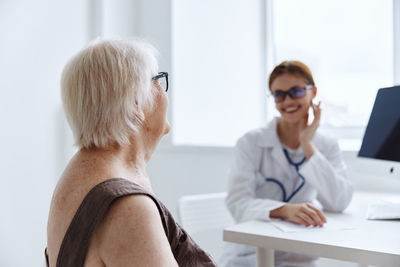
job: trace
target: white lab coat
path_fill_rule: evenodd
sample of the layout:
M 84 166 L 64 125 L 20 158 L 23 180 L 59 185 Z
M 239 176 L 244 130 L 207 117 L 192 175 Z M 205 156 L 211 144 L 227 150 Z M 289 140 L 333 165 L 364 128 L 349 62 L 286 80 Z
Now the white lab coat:
M 273 178 L 279 180 L 284 186 L 289 196 L 301 182 L 292 165 L 290 165 L 283 152 L 283 146 L 277 134 L 277 123 L 280 118 L 276 118 L 266 126 L 249 132 L 239 139 L 235 148 L 234 162 L 229 175 L 229 186 L 226 204 L 235 221 L 240 222 L 257 219 L 262 220 L 269 220 L 269 212 L 286 204 L 282 199 L 282 190 L 277 184 L 265 181 L 266 178 Z M 351 200 L 353 191 L 352 185 L 346 176 L 346 168 L 341 156 L 341 152 L 336 141 L 330 138 L 322 136 L 317 132 L 312 141 L 316 150 L 313 156 L 301 165 L 299 172 L 305 179 L 306 183 L 290 201 L 290 203 L 298 203 L 311 202 L 326 211 L 335 212 L 341 212 L 347 207 Z M 228 267 L 241 266 L 252 267 L 256 266 L 255 248 L 226 242 L 220 265 L 221 267 L 230 266 Z M 314 266 L 313 257 L 283 252 L 275 251 L 275 266 Z

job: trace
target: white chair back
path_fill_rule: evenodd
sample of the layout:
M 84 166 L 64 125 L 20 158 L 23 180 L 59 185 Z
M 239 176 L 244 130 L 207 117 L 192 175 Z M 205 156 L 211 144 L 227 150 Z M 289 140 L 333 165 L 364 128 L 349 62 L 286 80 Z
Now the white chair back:
M 180 221 L 182 226 L 197 243 L 206 251 L 212 255 L 215 260 L 218 260 L 221 254 L 223 245 L 222 235 L 224 227 L 234 224 L 234 220 L 227 209 L 225 205 L 226 192 L 222 192 L 218 193 L 202 194 L 184 196 L 180 198 L 178 206 L 178 212 Z

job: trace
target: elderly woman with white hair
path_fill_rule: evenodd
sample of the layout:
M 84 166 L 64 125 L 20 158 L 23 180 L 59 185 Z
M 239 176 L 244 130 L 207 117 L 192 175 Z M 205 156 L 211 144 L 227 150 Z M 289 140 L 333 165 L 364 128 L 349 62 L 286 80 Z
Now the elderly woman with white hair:
M 146 166 L 161 137 L 169 132 L 170 127 L 166 117 L 168 100 L 166 92 L 168 88 L 168 73 L 158 71 L 158 66 L 153 47 L 142 41 L 114 40 L 100 40 L 92 43 L 72 58 L 63 71 L 61 84 L 63 104 L 67 119 L 72 129 L 78 150 L 64 171 L 57 185 L 52 199 L 48 221 L 46 258 L 48 266 L 54 267 L 105 266 L 215 266 L 214 261 L 200 248 L 174 220 L 166 208 L 153 194 L 150 179 L 146 172 Z

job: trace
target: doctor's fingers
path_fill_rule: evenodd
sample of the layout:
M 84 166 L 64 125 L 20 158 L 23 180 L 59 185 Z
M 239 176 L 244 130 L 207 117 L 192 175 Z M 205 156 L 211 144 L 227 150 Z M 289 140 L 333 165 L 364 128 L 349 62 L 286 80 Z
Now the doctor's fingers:
M 313 104 L 311 105 L 313 106 L 314 120 L 315 121 L 319 122 L 321 117 L 321 109 L 320 105 L 321 103 L 320 101 L 317 105 Z
M 300 213 L 295 216 L 295 220 L 294 221 L 303 225 L 308 226 L 306 227 L 313 225 L 314 225 L 314 224 L 311 218 L 304 213 Z
M 321 210 L 315 207 L 311 204 L 310 203 L 306 203 L 307 207 L 308 207 L 316 212 L 322 222 L 325 223 L 327 222 L 326 218 Z
M 320 220 L 319 222 L 318 216 L 316 216 L 315 212 L 310 209 L 304 205 L 302 205 L 302 206 L 297 213 L 296 216 L 300 217 L 302 220 L 306 221 L 307 224 L 304 225 L 308 226 L 311 225 L 315 226 L 320 225 Z
M 312 104 L 314 116 L 314 118 L 311 124 L 311 127 L 316 128 L 314 129 L 318 128 L 320 122 L 321 116 L 321 110 L 319 106 L 317 105 Z
M 311 105 L 312 109 L 313 109 L 314 113 L 320 111 L 321 109 L 321 101 L 319 101 L 318 104 L 314 104 L 312 101 Z
M 306 207 L 303 209 L 303 213 L 307 216 L 312 220 L 312 225 L 317 226 L 322 226 L 323 222 L 322 221 L 318 215 L 314 210 L 308 207 Z

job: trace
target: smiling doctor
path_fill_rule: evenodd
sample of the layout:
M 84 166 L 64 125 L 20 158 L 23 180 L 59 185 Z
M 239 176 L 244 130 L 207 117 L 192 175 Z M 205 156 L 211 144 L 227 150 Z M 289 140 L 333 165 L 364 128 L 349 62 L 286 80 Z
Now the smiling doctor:
M 266 127 L 257 129 L 249 132 L 239 139 L 236 145 L 234 161 L 230 173 L 230 179 L 226 205 L 237 223 L 255 219 L 266 220 L 273 218 L 279 218 L 299 224 L 310 226 L 323 227 L 326 220 L 322 210 L 333 212 L 341 212 L 347 207 L 352 198 L 353 188 L 345 173 L 346 168 L 341 156 L 341 152 L 336 141 L 317 133 L 321 115 L 320 103 L 314 105 L 313 100 L 317 93 L 317 89 L 310 70 L 304 63 L 297 61 L 285 61 L 274 68 L 269 78 L 269 88 L 281 116 L 272 120 Z M 221 266 L 237 267 L 241 266 L 251 267 L 256 266 L 256 251 L 254 247 L 230 243 L 226 243 L 221 260 Z M 284 252 L 275 251 L 275 266 L 315 266 L 315 257 Z M 308 117 L 310 106 L 314 115 L 313 121 L 309 123 Z

